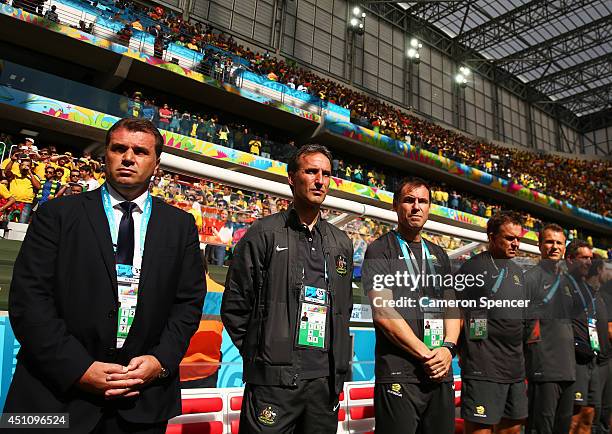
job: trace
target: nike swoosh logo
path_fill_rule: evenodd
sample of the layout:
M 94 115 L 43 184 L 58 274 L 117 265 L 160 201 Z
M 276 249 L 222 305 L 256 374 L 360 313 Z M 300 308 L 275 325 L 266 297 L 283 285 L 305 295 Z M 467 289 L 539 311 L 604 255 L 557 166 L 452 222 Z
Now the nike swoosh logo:
M 548 284 L 550 285 L 545 285 L 543 286 L 545 290 L 549 289 L 552 285 L 553 284 Z
M 338 402 L 336 406 L 333 408 L 333 412 L 334 412 L 339 408 L 340 404 L 340 402 Z
M 288 249 L 288 247 L 279 247 L 277 244 L 276 249 L 277 252 L 283 251 Z
M 400 256 L 402 255 L 398 256 L 398 259 L 403 260 L 407 258 L 404 256 Z

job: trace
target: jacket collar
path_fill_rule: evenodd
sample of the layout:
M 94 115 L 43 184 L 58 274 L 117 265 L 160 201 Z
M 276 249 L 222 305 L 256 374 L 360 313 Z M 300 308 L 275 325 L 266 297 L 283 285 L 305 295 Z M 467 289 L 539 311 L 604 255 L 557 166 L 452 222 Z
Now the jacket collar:
M 296 210 L 292 205 L 286 212 L 285 210 L 286 216 L 286 225 L 291 228 L 296 230 L 301 229 L 304 225 L 300 220 Z M 319 216 L 314 226 L 313 225 L 313 230 L 318 230 L 322 235 L 326 235 L 325 226 L 323 220 L 319 212 Z

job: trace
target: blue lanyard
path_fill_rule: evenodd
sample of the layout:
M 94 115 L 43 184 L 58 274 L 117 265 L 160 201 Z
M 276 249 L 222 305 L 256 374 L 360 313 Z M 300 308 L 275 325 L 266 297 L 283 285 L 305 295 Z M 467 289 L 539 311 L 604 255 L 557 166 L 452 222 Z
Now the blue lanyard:
M 111 200 L 110 194 L 106 185 L 101 186 L 102 199 L 105 212 L 109 224 L 114 252 L 116 253 L 117 245 L 118 232 Z M 144 246 L 147 228 L 151 213 L 152 201 L 150 194 L 147 193 L 147 197 L 145 201 L 143 213 L 140 230 L 140 255 L 143 256 L 144 252 Z
M 493 258 L 494 257 L 490 256 L 492 263 L 495 268 L 499 273 L 493 286 L 491 290 L 492 295 L 496 294 L 500 287 L 504 279 L 506 274 L 508 273 L 507 268 L 502 268 L 500 271 L 499 269 L 495 263 Z
M 580 287 L 574 278 L 574 277 L 569 274 L 567 274 L 568 278 L 569 278 L 573 285 L 575 290 L 579 295 L 583 304 L 584 310 L 588 318 L 588 308 L 587 303 L 584 296 L 581 291 Z M 593 316 L 596 316 L 596 307 L 595 298 L 589 293 L 591 297 L 592 304 L 593 308 Z
M 502 268 L 499 273 L 495 282 L 491 290 L 491 293 L 494 294 L 498 291 L 502 283 L 506 273 L 507 273 L 507 269 L 506 268 Z
M 396 233 L 396 237 L 400 246 L 403 256 L 405 262 L 411 275 L 422 274 L 426 272 L 426 260 L 431 272 L 434 272 L 433 264 L 431 261 L 429 250 L 424 240 L 421 240 L 421 246 L 422 264 L 419 270 L 418 263 L 415 256 L 409 247 L 407 242 L 402 238 L 400 234 Z M 415 272 L 415 269 L 420 272 Z
M 558 273 L 556 278 L 549 291 L 543 300 L 543 303 L 547 304 L 552 298 L 556 292 L 559 286 L 561 278 L 561 273 Z

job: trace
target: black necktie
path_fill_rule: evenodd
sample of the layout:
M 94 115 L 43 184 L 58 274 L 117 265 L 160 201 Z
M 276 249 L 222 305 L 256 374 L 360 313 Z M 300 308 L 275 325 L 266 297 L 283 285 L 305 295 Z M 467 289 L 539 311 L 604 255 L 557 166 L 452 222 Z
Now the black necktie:
M 123 211 L 123 215 L 120 222 L 117 243 L 116 263 L 120 264 L 133 265 L 134 245 L 134 221 L 132 216 L 132 212 L 137 205 L 132 202 L 125 201 L 119 204 Z

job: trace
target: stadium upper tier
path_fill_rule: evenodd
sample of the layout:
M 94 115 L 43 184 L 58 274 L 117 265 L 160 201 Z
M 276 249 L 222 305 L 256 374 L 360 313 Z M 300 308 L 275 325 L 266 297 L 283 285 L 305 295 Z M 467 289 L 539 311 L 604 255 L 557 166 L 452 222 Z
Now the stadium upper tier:
M 427 128 L 441 128 L 431 124 L 426 128 L 422 126 L 418 130 L 416 121 L 412 123 L 403 121 L 403 125 L 411 130 L 401 141 L 396 134 L 386 135 L 381 132 L 388 132 L 386 123 L 379 123 L 374 130 L 349 122 L 341 108 L 327 100 L 319 104 L 313 104 L 311 95 L 306 98 L 295 96 L 298 92 L 288 87 L 248 72 L 240 72 L 243 64 L 232 63 L 234 69 L 229 75 L 215 68 L 219 81 L 202 74 L 163 60 L 146 53 L 155 49 L 143 43 L 135 47 L 144 51 L 134 51 L 131 41 L 129 47 L 100 38 L 66 26 L 49 21 L 30 13 L 2 4 L 0 11 L 4 16 L 8 16 L 37 25 L 112 51 L 166 70 L 170 70 L 181 75 L 249 99 L 269 105 L 310 121 L 320 121 L 323 113 L 325 120 L 323 124 L 330 133 L 375 146 L 380 149 L 400 155 L 419 163 L 419 166 L 428 165 L 456 176 L 466 178 L 519 199 L 558 210 L 565 214 L 596 224 L 609 230 L 612 220 L 574 206 L 568 202 L 555 199 L 515 182 L 492 175 L 492 156 L 501 156 L 482 149 L 479 154 L 488 172 L 443 157 L 444 148 L 456 146 L 459 154 L 466 153 L 471 149 L 468 145 L 462 150 L 456 135 L 449 139 L 455 133 L 445 130 L 444 139 L 432 140 Z M 558 164 L 570 164 L 569 170 L 564 171 L 574 177 L 570 182 L 558 173 L 554 173 L 559 182 L 564 182 L 562 196 L 572 189 L 595 190 L 594 205 L 603 201 L 605 214 L 609 213 L 605 200 L 608 188 L 605 175 L 610 165 L 605 162 L 598 163 L 598 168 L 587 168 L 584 163 L 567 160 Z M 549 160 L 544 163 L 531 161 L 531 166 L 551 168 Z M 429 147 L 434 146 L 438 153 L 430 152 L 413 145 L 416 143 Z M 511 160 L 513 151 L 503 148 L 507 160 Z M 164 57 L 173 51 L 167 48 Z M 385 194 L 375 191 L 374 196 Z M 71 3 L 69 7 L 75 8 L 77 4 Z M 585 185 L 579 184 L 584 177 Z M 95 23 L 92 31 L 97 32 Z M 103 16 L 104 12 L 100 11 L 99 16 Z M 8 26 L 3 26 L 9 33 Z M 529 174 L 522 174 L 524 179 Z M 354 149 L 355 154 L 361 152 Z M 591 181 L 586 181 L 587 175 Z

